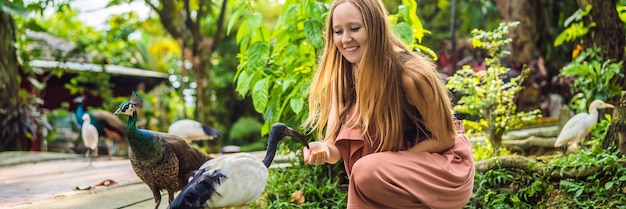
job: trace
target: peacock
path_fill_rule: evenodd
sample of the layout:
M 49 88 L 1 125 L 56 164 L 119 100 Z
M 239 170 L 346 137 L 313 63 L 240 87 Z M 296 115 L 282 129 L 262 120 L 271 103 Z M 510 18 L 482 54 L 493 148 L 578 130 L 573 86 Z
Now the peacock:
M 184 139 L 189 143 L 193 141 L 200 140 L 211 140 L 219 138 L 222 136 L 220 132 L 213 128 L 209 126 L 203 124 L 197 121 L 189 119 L 182 119 L 177 121 L 176 121 L 170 125 L 168 129 L 168 133 L 177 135 Z
M 308 147 L 308 142 L 304 137 L 284 124 L 280 123 L 272 124 L 272 126 L 269 136 L 266 154 L 262 161 L 256 157 L 248 153 L 239 153 L 222 155 L 206 162 L 196 171 L 192 179 L 189 183 L 178 195 L 169 207 L 173 209 L 202 208 L 245 208 L 261 196 L 264 191 L 268 177 L 268 170 L 275 156 L 279 141 L 286 136 L 290 136 L 294 137 L 303 143 Z
M 123 114 L 130 115 L 126 127 L 127 139 L 129 146 L 129 159 L 134 170 L 137 175 L 151 189 L 156 204 L 155 208 L 159 207 L 161 200 L 160 190 L 167 190 L 169 197 L 169 204 L 173 201 L 175 192 L 180 191 L 188 183 L 188 177 L 204 163 L 213 158 L 208 155 L 195 148 L 191 147 L 188 143 L 178 136 L 171 134 L 136 128 L 137 116 L 137 106 L 142 103 L 141 98 L 133 90 L 130 100 L 122 103 L 113 115 Z
M 113 114 L 107 111 L 98 109 L 85 112 L 84 107 L 84 102 L 85 96 L 80 96 L 76 98 L 73 101 L 79 104 L 76 110 L 75 115 L 77 122 L 81 127 L 83 123 L 82 115 L 87 114 L 90 116 L 90 123 L 97 129 L 99 136 L 103 136 L 107 146 L 109 158 L 112 156 L 112 139 L 119 143 L 125 143 L 125 139 L 126 131 L 125 127 L 122 121 Z
M 83 114 L 82 118 L 84 122 L 83 123 L 81 127 L 81 134 L 83 141 L 84 144 L 87 149 L 85 153 L 85 157 L 88 158 L 89 162 L 89 167 L 92 167 L 92 158 L 98 155 L 98 144 L 99 136 L 98 132 L 96 128 L 91 122 L 89 114 Z

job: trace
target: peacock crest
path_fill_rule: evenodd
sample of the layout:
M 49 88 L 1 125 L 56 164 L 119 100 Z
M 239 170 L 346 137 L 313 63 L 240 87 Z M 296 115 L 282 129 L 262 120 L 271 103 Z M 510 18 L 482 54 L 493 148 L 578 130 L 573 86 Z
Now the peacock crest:
M 143 102 L 143 101 L 135 91 L 133 91 L 131 97 L 128 101 L 122 103 L 118 108 L 114 114 L 116 115 L 121 114 L 134 115 L 132 114 L 136 112 L 138 106 L 142 106 Z

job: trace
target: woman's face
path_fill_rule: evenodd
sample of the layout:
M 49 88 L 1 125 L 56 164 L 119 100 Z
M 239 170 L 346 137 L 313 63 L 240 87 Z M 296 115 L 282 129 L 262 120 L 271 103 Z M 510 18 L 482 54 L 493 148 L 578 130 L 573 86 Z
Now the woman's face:
M 364 25 L 363 19 L 359 9 L 351 3 L 342 3 L 336 6 L 333 12 L 332 23 L 333 40 L 335 45 L 343 56 L 351 63 L 358 63 L 362 57 L 367 44 L 367 34 Z

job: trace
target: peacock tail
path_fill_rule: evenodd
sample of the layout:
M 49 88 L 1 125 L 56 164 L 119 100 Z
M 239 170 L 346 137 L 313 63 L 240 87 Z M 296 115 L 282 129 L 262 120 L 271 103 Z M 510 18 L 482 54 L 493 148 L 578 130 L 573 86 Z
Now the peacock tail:
M 105 129 L 111 130 L 119 135 L 123 139 L 126 134 L 125 130 L 124 125 L 117 117 L 110 113 L 106 111 L 102 110 L 94 110 L 84 111 L 84 103 L 80 102 L 75 112 L 75 117 L 80 128 L 84 121 L 81 116 L 86 113 L 90 115 L 90 120 L 91 124 L 95 126 L 100 136 L 110 137 L 105 131 Z

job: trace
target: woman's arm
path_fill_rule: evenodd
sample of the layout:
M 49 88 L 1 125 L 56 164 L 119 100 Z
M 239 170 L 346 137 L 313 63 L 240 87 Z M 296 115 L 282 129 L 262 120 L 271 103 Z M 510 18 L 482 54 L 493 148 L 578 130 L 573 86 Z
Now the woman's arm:
M 326 141 L 322 141 L 320 142 L 313 142 L 309 143 L 310 149 L 304 148 L 303 151 L 304 161 L 309 164 L 316 165 L 321 165 L 326 163 L 333 164 L 337 163 L 341 157 L 340 153 L 338 149 L 335 145 L 330 142 Z
M 438 153 L 449 149 L 454 145 L 455 133 L 452 118 L 446 117 L 446 111 L 451 111 L 442 99 L 449 99 L 447 92 L 441 92 L 437 87 L 435 82 L 441 82 L 439 77 L 433 73 L 419 71 L 423 69 L 412 69 L 403 74 L 403 86 L 409 103 L 415 106 L 422 116 L 426 127 L 432 134 L 432 138 L 426 139 L 417 144 L 408 150 L 414 152 L 425 152 Z
M 326 130 L 326 135 L 324 140 L 320 142 L 313 142 L 309 143 L 310 149 L 304 148 L 303 151 L 304 161 L 309 164 L 316 165 L 321 165 L 326 163 L 333 164 L 337 163 L 341 157 L 340 153 L 338 149 L 334 144 L 335 137 L 332 134 L 332 130 Z M 337 109 L 334 105 L 331 109 L 331 112 L 327 123 L 327 127 L 335 127 L 335 124 L 338 123 L 338 113 Z

